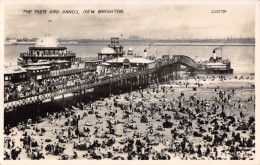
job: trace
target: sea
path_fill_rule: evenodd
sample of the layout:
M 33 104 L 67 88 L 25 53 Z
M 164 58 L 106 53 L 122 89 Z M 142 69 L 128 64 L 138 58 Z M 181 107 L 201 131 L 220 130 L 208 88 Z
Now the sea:
M 125 45 L 123 45 L 126 53 L 130 47 L 134 50 L 134 54 L 141 56 L 144 55 L 144 50 L 146 50 L 148 55 L 154 56 L 158 58 L 164 55 L 184 55 L 188 56 L 192 58 L 196 61 L 204 61 L 209 59 L 213 54 L 213 50 L 218 46 L 199 45 L 201 46 L 195 45 L 197 46 L 191 45 L 181 45 L 183 46 L 175 45 L 153 45 L 149 46 L 149 43 L 144 43 L 138 44 L 134 43 Z M 231 66 L 234 70 L 234 74 L 249 74 L 255 72 L 255 45 L 246 45 L 236 46 L 232 45 L 228 46 L 224 45 L 222 49 L 222 58 L 231 60 Z M 75 52 L 77 57 L 87 58 L 90 57 L 97 57 L 97 53 L 103 48 L 109 45 L 101 44 L 86 43 L 82 44 L 67 44 L 61 45 L 67 47 L 69 51 Z M 17 58 L 19 57 L 20 53 L 27 52 L 29 47 L 35 46 L 33 45 L 5 45 L 4 50 L 4 61 L 6 66 L 13 65 L 17 65 Z M 216 52 L 217 56 L 221 56 L 221 51 L 218 49 Z

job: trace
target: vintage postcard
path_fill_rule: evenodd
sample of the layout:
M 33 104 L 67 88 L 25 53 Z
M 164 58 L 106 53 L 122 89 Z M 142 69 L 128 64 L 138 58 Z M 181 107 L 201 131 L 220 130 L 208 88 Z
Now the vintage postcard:
M 67 163 L 73 161 L 78 163 L 105 164 L 104 160 L 110 163 L 147 163 L 151 164 L 158 160 L 163 163 L 204 163 L 221 161 L 223 163 L 259 164 L 257 120 L 259 116 L 257 100 L 257 70 L 259 50 L 259 5 L 258 1 L 171 1 L 161 1 L 74 1 L 21 1 L 1 1 L 1 57 L 2 75 L 1 91 L 2 95 L 1 111 L 1 164 L 18 163 Z M 30 160 L 41 160 L 36 162 Z

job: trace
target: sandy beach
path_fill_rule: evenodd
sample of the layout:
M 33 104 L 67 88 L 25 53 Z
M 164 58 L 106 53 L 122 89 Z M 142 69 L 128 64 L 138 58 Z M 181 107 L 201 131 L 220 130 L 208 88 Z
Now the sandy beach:
M 82 111 L 78 105 L 67 109 L 68 113 L 63 112 L 59 113 L 50 114 L 39 123 L 28 123 L 12 128 L 10 134 L 5 136 L 5 154 L 11 155 L 11 148 L 20 148 L 20 152 L 16 158 L 23 160 L 32 159 L 33 149 L 44 156 L 44 159 L 52 160 L 59 159 L 149 159 L 157 159 L 160 154 L 159 158 L 175 160 L 184 159 L 223 159 L 227 160 L 232 159 L 253 159 L 255 153 L 254 142 L 254 121 L 248 125 L 250 118 L 255 118 L 255 97 L 254 80 L 247 79 L 243 80 L 234 79 L 220 80 L 217 78 L 208 78 L 206 79 L 187 79 L 174 81 L 160 85 L 154 89 L 152 88 L 143 89 L 106 98 L 102 101 L 97 101 L 84 106 Z M 26 136 L 30 136 L 33 142 L 38 142 L 36 146 L 29 149 L 25 149 L 23 142 Z M 46 146 L 50 144 L 57 146 L 65 149 L 56 155 L 49 152 Z M 79 119 L 77 126 L 70 124 L 74 116 Z M 167 120 L 170 124 L 169 129 L 163 125 Z M 223 139 L 216 142 L 216 134 Z M 7 144 L 12 142 L 14 143 L 9 149 Z M 139 149 L 138 140 L 143 144 Z M 235 141 L 232 145 L 228 145 L 229 141 Z M 95 147 L 87 148 L 93 144 L 97 144 Z M 231 116 L 236 121 L 230 122 Z M 238 133 L 240 140 L 235 140 Z M 249 138 L 253 144 L 249 145 Z M 240 129 L 244 124 L 246 128 Z M 40 131 L 42 127 L 46 131 Z M 207 150 L 211 151 L 206 155 Z M 239 156 L 234 157 L 235 153 Z M 68 132 L 72 132 L 70 136 Z M 7 139 L 11 139 L 9 143 Z M 194 149 L 194 153 L 190 152 Z

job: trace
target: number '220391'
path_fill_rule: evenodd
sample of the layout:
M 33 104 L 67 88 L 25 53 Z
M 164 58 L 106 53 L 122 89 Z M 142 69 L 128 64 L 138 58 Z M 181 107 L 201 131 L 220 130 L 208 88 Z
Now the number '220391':
M 223 13 L 223 14 L 228 12 L 226 11 L 228 10 L 212 10 L 211 13 Z

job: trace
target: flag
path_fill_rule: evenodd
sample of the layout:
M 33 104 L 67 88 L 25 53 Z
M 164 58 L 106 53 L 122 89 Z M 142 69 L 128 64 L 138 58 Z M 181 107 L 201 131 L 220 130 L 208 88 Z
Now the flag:
M 52 20 L 47 20 L 50 22 L 52 22 Z

